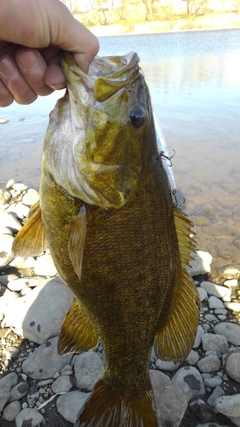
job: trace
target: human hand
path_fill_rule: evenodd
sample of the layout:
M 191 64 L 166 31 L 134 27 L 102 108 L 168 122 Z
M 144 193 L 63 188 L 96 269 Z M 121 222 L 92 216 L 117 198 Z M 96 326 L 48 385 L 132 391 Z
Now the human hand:
M 67 8 L 58 0 L 1 0 L 0 27 L 0 107 L 8 106 L 15 100 L 20 104 L 29 104 L 36 100 L 38 95 L 46 96 L 56 89 L 63 89 L 66 85 L 65 78 L 61 70 L 59 53 L 60 49 L 73 53 L 74 59 L 86 73 L 92 60 L 97 53 L 99 48 L 98 40 L 90 31 L 75 19 Z

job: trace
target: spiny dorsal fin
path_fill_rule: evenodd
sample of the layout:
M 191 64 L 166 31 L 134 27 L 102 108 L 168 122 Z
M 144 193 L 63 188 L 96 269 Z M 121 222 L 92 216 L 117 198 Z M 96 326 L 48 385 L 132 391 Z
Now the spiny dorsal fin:
M 69 239 L 68 244 L 68 248 L 69 256 L 73 266 L 73 268 L 80 280 L 81 278 L 82 262 L 83 258 L 84 248 L 86 233 L 86 208 L 84 203 L 80 210 L 79 215 L 73 218 L 70 227 Z
M 158 356 L 162 359 L 170 359 L 176 362 L 186 358 L 190 351 L 194 342 L 199 319 L 199 310 L 196 304 L 200 305 L 200 301 L 198 292 L 189 275 L 186 270 L 188 263 L 193 259 L 190 253 L 195 250 L 195 241 L 191 235 L 195 234 L 191 229 L 193 225 L 186 215 L 177 207 L 174 204 L 173 209 L 180 257 L 182 268 L 182 278 L 181 283 L 174 306 L 167 320 L 162 329 L 157 332 L 155 342 L 156 349 Z
M 190 254 L 190 252 L 194 252 L 196 243 L 194 239 L 191 235 L 196 235 L 191 229 L 194 225 L 189 219 L 177 206 L 173 205 L 174 219 L 176 230 L 178 242 L 180 257 L 182 266 L 184 269 L 193 258 Z
M 81 352 L 89 350 L 97 346 L 99 340 L 98 336 L 88 318 L 84 312 L 78 301 L 74 297 L 73 303 L 68 312 L 65 318 L 61 328 L 61 332 L 58 341 L 58 353 L 62 355 L 73 352 Z
M 41 254 L 46 248 L 46 234 L 41 215 L 40 204 L 39 202 L 35 203 L 29 213 L 29 218 L 22 228 L 18 233 L 13 242 L 12 250 L 15 256 L 20 256 L 26 258 L 30 256 L 37 256 Z

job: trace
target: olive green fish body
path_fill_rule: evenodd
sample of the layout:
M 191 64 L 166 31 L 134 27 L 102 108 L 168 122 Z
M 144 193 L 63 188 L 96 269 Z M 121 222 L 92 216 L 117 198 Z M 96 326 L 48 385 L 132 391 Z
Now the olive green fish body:
M 40 208 L 35 205 L 31 217 L 15 239 L 13 250 L 18 254 L 28 256 L 44 249 L 46 239 L 59 274 L 76 296 L 63 323 L 58 344 L 59 354 L 88 350 L 95 347 L 101 338 L 106 358 L 105 371 L 80 414 L 79 427 L 157 427 L 157 422 L 153 408 L 154 404 L 148 367 L 151 349 L 154 344 L 158 357 L 178 360 L 187 356 L 194 340 L 199 315 L 197 305 L 199 301 L 198 294 L 186 270 L 194 243 L 191 237 L 191 224 L 183 213 L 173 204 L 168 180 L 157 145 L 150 98 L 148 90 L 135 53 L 120 57 L 99 58 L 94 61 L 88 76 L 75 64 L 71 55 L 64 53 L 62 63 L 68 86 L 67 94 L 59 101 L 51 114 L 44 145 L 43 167 L 40 191 Z

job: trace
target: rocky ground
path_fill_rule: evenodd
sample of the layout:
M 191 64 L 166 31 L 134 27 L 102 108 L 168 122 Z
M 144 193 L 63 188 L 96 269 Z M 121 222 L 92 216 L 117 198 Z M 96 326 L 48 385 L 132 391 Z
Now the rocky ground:
M 4 189 L 0 190 L 0 427 L 20 427 L 29 426 L 70 427 L 76 422 L 77 414 L 103 371 L 104 363 L 104 356 L 101 345 L 94 351 L 81 354 L 72 354 L 62 357 L 58 356 L 56 345 L 62 321 L 71 304 L 72 293 L 58 277 L 50 255 L 47 251 L 39 257 L 25 259 L 13 256 L 11 249 L 14 237 L 26 219 L 30 208 L 38 199 L 38 193 L 22 184 L 15 183 L 11 180 Z M 240 426 L 240 330 L 239 321 L 240 305 L 238 301 L 240 272 L 237 267 L 225 270 L 221 284 L 214 284 L 210 274 L 211 255 L 205 252 L 197 251 L 190 272 L 194 278 L 202 302 L 201 315 L 197 334 L 193 348 L 185 361 L 177 365 L 159 360 L 152 350 L 150 370 L 159 427 L 196 427 Z

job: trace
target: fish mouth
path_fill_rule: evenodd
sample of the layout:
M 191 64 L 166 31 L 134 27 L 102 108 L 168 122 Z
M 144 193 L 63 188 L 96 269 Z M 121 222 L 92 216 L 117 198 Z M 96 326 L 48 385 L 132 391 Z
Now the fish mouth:
M 101 102 L 105 101 L 120 90 L 125 88 L 139 76 L 139 58 L 137 52 L 129 52 L 128 54 L 121 56 L 100 57 L 96 56 L 90 65 L 88 75 L 77 65 L 70 53 L 63 51 L 61 55 L 61 65 L 69 88 L 75 86 L 75 84 L 79 84 L 79 80 L 83 84 L 88 93 L 92 91 L 96 101 Z

